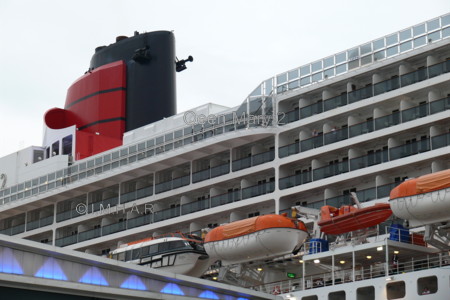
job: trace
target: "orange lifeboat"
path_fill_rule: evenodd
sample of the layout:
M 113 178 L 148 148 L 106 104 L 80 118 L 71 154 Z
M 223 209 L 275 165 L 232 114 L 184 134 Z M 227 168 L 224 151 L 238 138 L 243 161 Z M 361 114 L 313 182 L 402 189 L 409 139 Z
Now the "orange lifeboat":
M 345 233 L 374 226 L 384 221 L 391 216 L 392 212 L 388 203 L 377 203 L 375 205 L 363 208 L 358 208 L 348 205 L 343 206 L 339 209 L 328 205 L 321 208 L 321 220 L 317 223 L 321 227 L 321 231 L 327 234 L 332 234 L 336 235 Z
M 214 228 L 205 236 L 204 245 L 206 251 L 209 256 L 221 261 L 223 265 L 269 258 L 291 253 L 299 249 L 308 235 L 306 227 L 303 222 L 290 218 L 285 215 L 278 215 L 273 214 L 269 215 L 259 216 L 234 222 Z
M 393 189 L 390 194 L 390 203 L 393 213 L 398 217 L 409 221 L 410 228 L 424 225 L 450 221 L 450 169 L 429 174 L 405 181 Z

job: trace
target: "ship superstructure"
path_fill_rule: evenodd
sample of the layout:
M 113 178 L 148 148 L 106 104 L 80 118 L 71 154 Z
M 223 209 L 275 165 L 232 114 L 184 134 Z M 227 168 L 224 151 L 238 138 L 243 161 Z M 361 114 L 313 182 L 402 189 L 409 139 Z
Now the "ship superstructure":
M 31 147 L 0 159 L 2 182 L 0 193 L 0 233 L 104 256 L 125 243 L 176 231 L 201 236 L 207 231 L 220 225 L 262 215 L 290 213 L 296 207 L 312 236 L 300 252 L 260 261 L 249 261 L 233 266 L 214 265 L 204 276 L 284 296 L 288 299 L 421 299 L 425 288 L 439 300 L 449 294 L 450 269 L 445 267 L 450 261 L 448 250 L 433 247 L 424 241 L 422 227 L 406 229 L 407 221 L 393 217 L 375 227 L 338 236 L 323 236 L 317 226 L 318 210 L 323 206 L 352 205 L 351 193 L 355 193 L 362 207 L 389 202 L 390 191 L 406 179 L 450 169 L 450 13 L 277 75 L 262 82 L 239 107 L 229 108 L 211 103 L 144 125 L 140 123 L 130 129 L 122 123 L 123 135 L 119 145 L 77 158 L 75 148 L 67 148 L 62 137 L 80 132 L 76 122 L 67 127 L 60 125 L 57 142 L 47 137 L 43 147 Z M 135 63 L 146 63 L 146 48 L 142 46 Z M 56 142 L 58 151 L 46 150 Z M 97 67 L 87 72 L 103 71 Z M 126 68 L 119 64 L 108 67 Z M 102 136 L 93 131 L 91 137 Z

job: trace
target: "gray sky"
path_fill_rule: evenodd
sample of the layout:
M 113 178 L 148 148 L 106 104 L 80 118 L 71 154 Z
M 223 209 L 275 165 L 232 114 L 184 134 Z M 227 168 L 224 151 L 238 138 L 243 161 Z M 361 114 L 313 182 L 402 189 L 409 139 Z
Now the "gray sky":
M 95 47 L 112 43 L 117 35 L 132 35 L 134 31 L 174 30 L 176 38 L 176 49 L 178 58 L 194 57 L 194 62 L 187 65 L 189 69 L 177 75 L 178 113 L 209 102 L 230 106 L 238 106 L 260 82 L 277 74 L 446 13 L 450 10 L 449 0 L 368 1 L 355 0 L 341 1 L 259 0 L 195 1 L 153 0 L 141 1 L 104 1 L 82 0 L 72 1 L 0 0 L 0 125 L 2 129 L 0 140 L 0 157 L 29 146 L 42 144 L 43 114 L 50 108 L 64 106 L 67 88 L 86 71 Z

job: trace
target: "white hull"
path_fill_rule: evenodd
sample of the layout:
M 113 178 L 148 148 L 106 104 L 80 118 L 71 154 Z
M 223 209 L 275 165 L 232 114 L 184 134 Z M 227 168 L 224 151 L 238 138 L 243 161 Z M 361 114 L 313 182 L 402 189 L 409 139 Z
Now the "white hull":
M 409 221 L 409 226 L 414 227 L 441 222 L 445 222 L 450 221 L 450 188 L 448 188 L 426 193 L 412 196 L 397 198 L 390 201 L 391 208 L 395 216 Z
M 210 265 L 210 260 L 203 254 L 188 252 L 186 253 L 180 253 L 165 255 L 159 260 L 155 261 L 158 257 L 153 257 L 153 263 L 144 264 L 147 262 L 144 258 L 141 263 L 152 268 L 153 268 L 173 273 L 178 274 L 186 275 L 196 277 L 200 277 L 207 269 Z
M 204 244 L 205 250 L 211 258 L 221 260 L 223 265 L 227 265 L 237 263 L 256 260 L 265 259 L 290 253 L 297 247 L 298 248 L 305 240 L 308 234 L 304 231 L 298 229 L 288 228 L 270 228 L 246 235 L 238 237 L 220 241 L 209 242 Z

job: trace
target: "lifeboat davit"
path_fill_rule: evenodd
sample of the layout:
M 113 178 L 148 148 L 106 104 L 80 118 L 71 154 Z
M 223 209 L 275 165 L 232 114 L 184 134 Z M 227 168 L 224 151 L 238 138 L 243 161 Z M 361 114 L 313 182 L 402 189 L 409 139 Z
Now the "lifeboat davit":
M 392 215 L 392 212 L 388 203 L 378 203 L 377 204 L 363 208 L 359 208 L 349 205 L 345 205 L 340 208 L 339 209 L 328 205 L 321 208 L 321 220 L 317 223 L 321 227 L 321 231 L 327 234 L 337 235 L 374 226 L 384 221 Z
M 269 215 L 259 216 L 234 222 L 214 228 L 205 236 L 204 245 L 206 251 L 210 257 L 217 260 L 221 260 L 223 265 L 259 260 L 275 257 L 298 251 L 308 235 L 306 227 L 303 222 L 290 218 L 285 215 L 278 215 L 273 214 Z
M 450 221 L 450 169 L 438 172 L 407 180 L 393 189 L 390 194 L 390 202 L 391 208 L 395 216 L 409 221 L 409 226 L 414 227 L 442 222 L 446 222 Z

